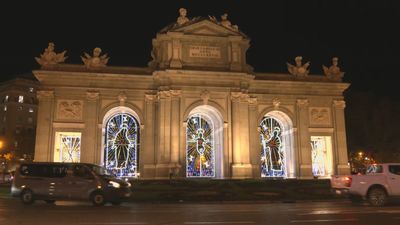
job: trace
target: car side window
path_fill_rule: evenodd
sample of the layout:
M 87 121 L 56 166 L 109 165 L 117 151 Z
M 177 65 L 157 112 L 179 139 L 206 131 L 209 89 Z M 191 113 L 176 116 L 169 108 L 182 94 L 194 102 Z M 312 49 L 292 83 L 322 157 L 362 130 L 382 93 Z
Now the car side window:
M 74 167 L 74 176 L 79 177 L 86 179 L 92 179 L 93 177 L 93 175 L 91 173 L 85 166 L 81 165 L 77 165 L 75 166 Z
M 398 175 L 400 175 L 400 165 L 389 165 L 389 169 L 390 173 Z

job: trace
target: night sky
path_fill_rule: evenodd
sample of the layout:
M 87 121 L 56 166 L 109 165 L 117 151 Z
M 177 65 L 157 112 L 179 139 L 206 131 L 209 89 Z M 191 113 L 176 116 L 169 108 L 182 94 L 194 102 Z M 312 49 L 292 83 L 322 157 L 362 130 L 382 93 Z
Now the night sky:
M 286 62 L 294 63 L 294 56 L 303 55 L 303 62 L 310 61 L 311 74 L 322 74 L 321 64 L 329 66 L 333 56 L 339 57 L 339 65 L 345 73 L 344 82 L 351 83 L 350 89 L 345 93 L 347 103 L 346 118 L 348 133 L 349 150 L 355 151 L 361 148 L 372 151 L 383 151 L 382 148 L 391 149 L 384 151 L 400 152 L 400 137 L 397 130 L 400 125 L 400 97 L 399 84 L 396 80 L 400 75 L 400 1 L 379 0 L 375 1 L 334 0 L 328 1 L 319 0 L 267 1 L 224 0 L 212 1 L 199 0 L 175 1 L 159 1 L 14 1 L 0 6 L 0 47 L 0 66 L 1 80 L 9 79 L 19 74 L 26 73 L 39 68 L 33 57 L 40 55 L 47 46 L 48 42 L 54 42 L 56 53 L 67 50 L 67 63 L 82 64 L 80 57 L 85 52 L 91 53 L 94 47 L 99 47 L 110 56 L 109 65 L 145 67 L 150 59 L 151 41 L 160 29 L 172 22 L 179 16 L 178 10 L 181 6 L 188 10 L 188 17 L 215 15 L 219 20 L 222 13 L 228 13 L 228 19 L 251 38 L 251 46 L 247 54 L 248 63 L 254 67 L 256 72 L 270 72 L 287 73 Z

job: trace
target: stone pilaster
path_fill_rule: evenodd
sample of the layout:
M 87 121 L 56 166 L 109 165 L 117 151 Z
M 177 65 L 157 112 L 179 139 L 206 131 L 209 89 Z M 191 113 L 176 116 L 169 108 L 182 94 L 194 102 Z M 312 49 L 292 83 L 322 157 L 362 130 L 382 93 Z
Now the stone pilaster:
M 99 91 L 92 91 L 90 90 L 86 92 L 86 101 L 84 111 L 84 121 L 85 127 L 83 132 L 82 137 L 81 155 L 80 162 L 91 163 L 96 163 L 97 159 L 102 152 L 97 145 L 96 136 L 97 138 L 97 123 L 98 113 Z
M 335 164 L 337 165 L 335 173 L 338 174 L 350 174 L 350 168 L 348 164 L 348 158 L 347 145 L 345 125 L 345 117 L 344 113 L 345 105 L 345 100 L 333 100 L 333 115 L 335 135 L 335 142 L 336 147 L 335 152 Z
M 300 169 L 299 167 L 300 174 L 300 178 L 306 178 L 304 179 L 312 178 L 311 151 L 310 141 L 309 128 L 309 122 L 308 111 L 309 101 L 306 99 L 297 99 L 297 119 L 299 150 L 299 161 Z
M 181 127 L 180 118 L 180 107 L 181 91 L 179 90 L 172 90 L 170 91 L 171 95 L 171 156 L 170 163 L 172 168 L 179 167 L 180 167 L 179 157 L 180 141 L 180 125 Z
M 172 58 L 170 63 L 170 67 L 173 68 L 182 68 L 181 56 L 182 54 L 182 45 L 179 40 L 175 39 L 173 40 L 172 41 Z
M 52 148 L 51 144 L 53 139 L 54 139 L 54 135 L 52 131 L 52 126 L 54 111 L 55 110 L 54 91 L 52 90 L 38 90 L 37 93 L 37 97 L 39 101 L 37 117 L 37 122 L 38 120 L 36 131 L 35 152 L 34 161 L 38 162 L 45 161 L 53 161 L 52 155 Z
M 232 174 L 232 178 L 244 178 L 251 177 L 252 171 L 249 154 L 249 123 L 248 104 L 248 100 L 249 96 L 241 92 L 231 92 L 232 110 L 232 120 L 233 156 Z
M 156 139 L 155 138 L 155 134 L 156 106 L 155 104 L 157 100 L 157 95 L 149 94 L 145 94 L 145 113 L 144 122 L 146 129 L 142 131 L 143 137 L 143 144 L 140 150 L 141 156 L 141 165 L 143 165 L 143 168 L 139 168 L 139 172 L 141 172 L 141 177 L 146 178 L 154 178 L 156 174 L 155 173 L 155 159 L 156 155 L 155 148 Z
M 258 127 L 259 125 L 257 107 L 257 98 L 249 98 L 249 129 L 250 151 L 250 162 L 252 166 L 252 174 L 253 178 L 259 178 L 261 173 L 260 160 L 260 143 Z
M 158 91 L 158 111 L 157 116 L 158 126 L 158 150 L 157 148 L 156 177 L 159 178 L 165 178 L 169 176 L 169 164 L 171 157 L 171 143 L 170 145 L 171 137 L 171 94 L 169 90 L 165 91 Z

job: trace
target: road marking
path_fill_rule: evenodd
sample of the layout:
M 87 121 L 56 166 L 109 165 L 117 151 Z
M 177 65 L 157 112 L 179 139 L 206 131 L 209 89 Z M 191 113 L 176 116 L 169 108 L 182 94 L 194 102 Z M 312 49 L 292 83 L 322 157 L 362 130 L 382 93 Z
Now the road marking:
M 263 210 L 251 209 L 246 209 L 248 210 L 244 209 L 222 209 L 220 210 L 208 210 L 208 212 L 263 212 Z
M 184 222 L 184 224 L 194 224 L 192 225 L 201 224 L 255 224 L 255 222 L 253 221 L 218 221 L 214 222 L 208 221 L 210 222 Z
M 292 223 L 313 223 L 334 222 L 351 222 L 358 221 L 358 219 L 354 219 L 356 218 L 352 219 L 328 219 L 312 220 L 295 220 L 289 221 Z
M 85 225 L 136 225 L 149 224 L 145 222 L 83 222 L 78 224 Z

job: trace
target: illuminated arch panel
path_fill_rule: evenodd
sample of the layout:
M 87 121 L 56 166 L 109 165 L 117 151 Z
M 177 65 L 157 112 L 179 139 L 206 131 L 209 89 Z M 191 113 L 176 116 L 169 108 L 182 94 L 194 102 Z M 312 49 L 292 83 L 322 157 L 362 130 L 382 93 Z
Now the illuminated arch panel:
M 280 122 L 272 117 L 265 116 L 262 120 L 259 126 L 261 147 L 261 177 L 286 177 L 286 158 L 285 149 L 283 145 L 282 136 L 283 131 Z
M 186 153 L 187 166 L 186 170 L 187 174 L 186 173 L 187 177 L 215 177 L 215 160 L 214 137 L 214 130 L 213 123 L 208 118 L 203 115 L 199 114 L 195 114 L 189 117 L 187 124 L 186 137 L 187 146 Z
M 127 113 L 118 113 L 113 116 L 107 121 L 105 129 L 105 141 L 104 164 L 107 170 L 119 177 L 137 177 L 138 158 L 140 133 L 140 125 L 135 117 Z

